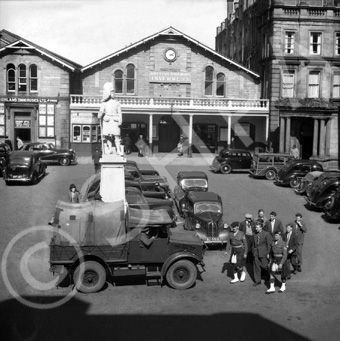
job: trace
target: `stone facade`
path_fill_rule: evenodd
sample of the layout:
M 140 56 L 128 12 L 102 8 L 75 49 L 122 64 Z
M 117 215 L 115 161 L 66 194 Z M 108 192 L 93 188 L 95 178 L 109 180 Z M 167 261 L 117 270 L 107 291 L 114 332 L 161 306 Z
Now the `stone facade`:
M 216 51 L 229 57 L 260 74 L 262 82 L 262 97 L 270 99 L 270 146 L 274 151 L 289 152 L 293 144 L 297 145 L 303 157 L 338 158 L 338 109 L 340 102 L 339 90 L 340 68 L 340 1 L 328 0 L 298 1 L 294 0 L 278 1 L 241 1 L 228 2 L 228 17 L 217 30 L 216 43 Z

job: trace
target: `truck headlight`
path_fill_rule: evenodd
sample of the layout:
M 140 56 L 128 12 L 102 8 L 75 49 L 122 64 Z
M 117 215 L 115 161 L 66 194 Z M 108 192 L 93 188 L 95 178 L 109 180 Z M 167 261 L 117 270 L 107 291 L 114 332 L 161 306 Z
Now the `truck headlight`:
M 227 229 L 229 227 L 227 223 L 224 223 L 223 226 L 224 229 Z
M 200 229 L 200 227 L 201 227 L 199 223 L 196 223 L 195 227 L 196 229 Z

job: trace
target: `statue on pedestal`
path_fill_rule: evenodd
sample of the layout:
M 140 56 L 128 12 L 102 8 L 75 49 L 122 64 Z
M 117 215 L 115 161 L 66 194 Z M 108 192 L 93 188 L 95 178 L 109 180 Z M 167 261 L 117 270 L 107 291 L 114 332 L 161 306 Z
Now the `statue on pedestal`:
M 100 119 L 102 128 L 101 132 L 102 136 L 103 146 L 103 154 L 113 154 L 122 155 L 124 154 L 123 149 L 120 142 L 120 127 L 122 123 L 122 118 L 121 105 L 115 98 L 115 93 L 114 88 L 112 83 L 108 82 L 104 84 L 103 91 L 103 95 L 102 102 L 99 113 L 98 118 Z M 113 146 L 113 139 L 115 143 L 115 149 Z

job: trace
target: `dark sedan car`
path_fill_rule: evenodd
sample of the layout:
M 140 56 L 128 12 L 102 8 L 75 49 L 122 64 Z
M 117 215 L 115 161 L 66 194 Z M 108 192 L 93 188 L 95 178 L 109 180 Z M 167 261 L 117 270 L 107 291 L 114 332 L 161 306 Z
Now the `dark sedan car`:
M 52 143 L 44 143 L 36 142 L 28 144 L 24 147 L 24 150 L 37 152 L 39 156 L 43 161 L 47 162 L 58 163 L 63 166 L 69 166 L 72 162 L 76 162 L 77 159 L 75 151 L 71 149 L 56 149 Z
M 186 230 L 195 231 L 196 233 L 207 246 L 217 245 L 222 247 L 226 245 L 229 232 L 228 224 L 223 222 L 223 207 L 221 197 L 217 194 L 213 192 L 190 192 L 187 196 L 187 203 L 185 211 L 185 218 L 184 229 Z
M 204 192 L 208 191 L 208 177 L 206 173 L 201 171 L 183 171 L 178 173 L 177 178 L 177 184 L 174 189 L 174 199 L 180 216 L 184 215 L 183 209 L 185 209 L 187 200 L 186 199 L 187 194 L 191 191 L 204 191 Z
M 340 189 L 337 190 L 337 191 L 330 196 L 324 207 L 324 211 L 327 218 L 327 219 L 332 220 L 339 220 L 340 218 Z
M 279 185 L 285 186 L 289 186 L 294 189 L 298 183 L 298 179 L 304 177 L 308 173 L 312 171 L 323 171 L 323 167 L 319 162 L 312 160 L 294 160 L 284 165 L 279 171 L 275 183 Z
M 13 151 L 10 155 L 9 159 L 4 168 L 3 175 L 5 181 L 7 185 L 11 182 L 24 182 L 28 183 L 35 184 L 43 177 L 45 176 L 47 167 L 45 162 L 44 162 L 38 157 L 37 153 L 28 151 Z
M 250 170 L 252 163 L 252 156 L 250 152 L 246 150 L 238 149 L 224 149 L 219 152 L 219 155 L 215 157 L 210 168 L 215 172 L 220 172 L 223 174 L 228 174 L 235 170 Z
M 340 173 L 337 171 L 329 171 L 325 172 L 307 188 L 305 198 L 309 206 L 313 208 L 319 209 L 323 209 L 326 203 L 328 202 L 332 195 L 338 191 L 340 187 Z

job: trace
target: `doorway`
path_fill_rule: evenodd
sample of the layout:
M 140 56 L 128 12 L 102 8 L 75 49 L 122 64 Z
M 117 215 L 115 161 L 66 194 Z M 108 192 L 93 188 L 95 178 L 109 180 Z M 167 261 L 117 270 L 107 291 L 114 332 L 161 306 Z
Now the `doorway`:
M 202 123 L 204 124 L 194 124 L 193 127 L 194 132 L 193 139 L 192 149 L 193 153 L 215 153 L 216 149 L 217 142 L 216 139 L 216 125 L 212 124 L 206 124 Z
M 300 127 L 300 133 L 301 153 L 301 158 L 304 159 L 308 159 L 312 156 L 313 152 L 313 137 L 314 123 L 313 119 L 309 118 L 306 118 L 302 123 Z
M 25 144 L 31 142 L 32 142 L 32 137 L 34 137 L 34 135 L 32 131 L 34 128 L 32 122 L 33 122 L 32 118 L 31 111 L 14 111 L 14 141 L 15 149 L 17 149 L 16 142 L 16 138 L 19 137 L 24 143 Z
M 180 128 L 171 116 L 167 115 L 163 116 L 162 116 L 159 122 L 159 142 L 158 151 L 161 152 L 171 152 L 173 151 L 177 152 L 177 145 L 179 141 L 180 137 Z

